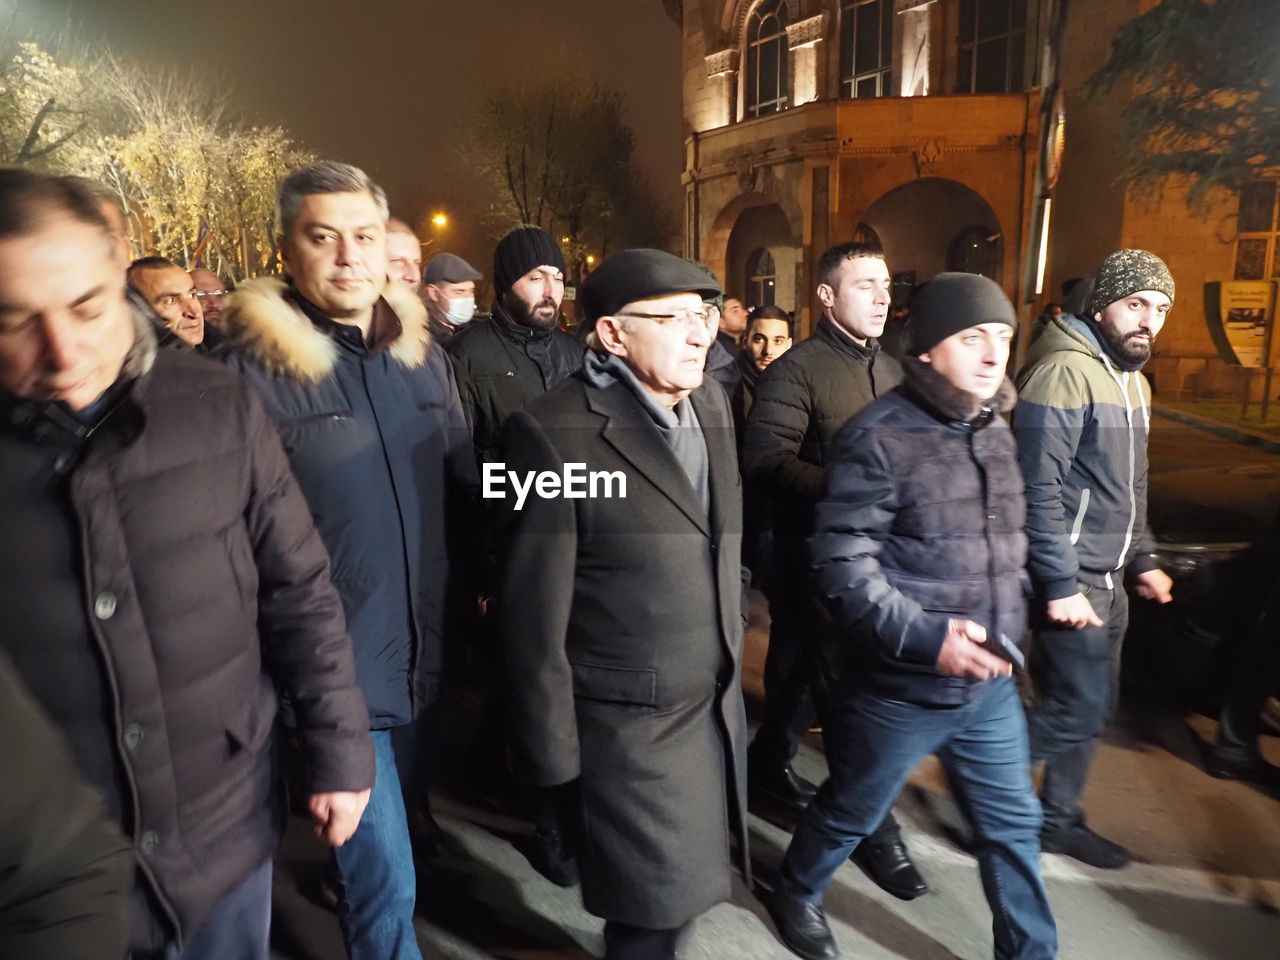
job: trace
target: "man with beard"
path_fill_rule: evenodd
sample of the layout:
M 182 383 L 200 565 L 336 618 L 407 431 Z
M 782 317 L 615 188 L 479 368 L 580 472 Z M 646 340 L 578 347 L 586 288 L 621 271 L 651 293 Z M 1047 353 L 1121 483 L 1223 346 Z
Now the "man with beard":
M 1098 272 L 1084 315 L 1063 313 L 1050 321 L 1034 344 L 1018 381 L 1020 402 L 1013 420 L 1026 487 L 1030 571 L 1036 595 L 1033 617 L 1037 703 L 1029 718 L 1031 758 L 1046 762 L 1040 800 L 1044 809 L 1043 848 L 1103 868 L 1119 868 L 1130 861 L 1129 851 L 1086 828 L 1079 801 L 1099 737 L 1115 710 L 1121 643 L 1129 620 L 1124 578 L 1131 577 L 1141 598 L 1170 602 L 1172 581 L 1156 564 L 1147 519 L 1147 457 L 1149 386 L 1140 372 L 1172 305 L 1175 283 L 1161 259 L 1145 250 L 1125 249 L 1109 255 Z
M 736 388 L 731 395 L 731 403 L 739 444 L 753 400 L 755 388 L 759 377 L 770 364 L 791 348 L 793 341 L 793 319 L 784 309 L 773 305 L 763 305 L 751 311 L 744 344 L 735 357 L 740 376 Z
M 535 226 L 522 226 L 508 233 L 495 248 L 493 276 L 495 298 L 490 322 L 469 326 L 448 344 L 479 462 L 495 461 L 501 428 L 509 415 L 519 410 L 582 367 L 583 348 L 573 337 L 558 328 L 557 323 L 564 294 L 564 259 L 552 236 Z
M 830 451 L 810 544 L 817 593 L 830 611 L 838 636 L 836 655 L 852 667 L 835 685 L 825 731 L 830 775 L 806 810 L 779 868 L 779 886 L 770 906 L 783 941 L 796 955 L 812 960 L 839 956 L 821 906 L 824 890 L 845 859 L 881 821 L 912 770 L 929 754 L 937 754 L 954 794 L 974 825 L 976 855 L 993 920 L 994 955 L 1001 960 L 1048 960 L 1056 954 L 1056 930 L 1041 878 L 1037 837 L 1041 816 L 1030 784 L 1026 720 L 1010 666 L 1022 657 L 1015 644 L 1026 624 L 1024 505 L 1012 434 L 1001 416 L 1017 399 L 1004 373 L 1017 320 L 1012 306 L 996 282 L 973 274 L 943 273 L 931 280 L 913 303 L 906 344 L 903 385 L 873 401 L 839 430 Z
M 479 464 L 500 460 L 500 434 L 508 417 L 521 410 L 583 367 L 583 345 L 556 325 L 564 292 L 564 259 L 552 236 L 535 226 L 522 226 L 508 233 L 495 248 L 493 274 L 495 298 L 490 321 L 468 324 L 448 344 Z M 521 617 L 521 611 L 504 607 L 502 596 L 492 597 L 493 583 L 480 583 L 482 620 L 472 631 L 472 647 L 479 652 L 478 677 L 485 699 L 475 750 L 484 792 L 501 797 L 511 781 L 505 766 L 506 742 L 510 734 L 506 704 L 510 698 L 491 666 L 493 630 L 502 628 L 503 616 Z M 537 870 L 557 885 L 570 886 L 577 880 L 577 866 L 560 822 L 564 797 L 555 791 L 534 790 L 525 797 L 536 827 L 529 858 Z M 493 529 L 482 525 L 474 537 L 493 565 Z
M 189 274 L 195 285 L 197 297 L 201 304 L 206 330 L 211 326 L 216 327 L 219 323 L 224 298 L 230 286 L 215 273 L 205 268 L 197 267 L 189 270 Z

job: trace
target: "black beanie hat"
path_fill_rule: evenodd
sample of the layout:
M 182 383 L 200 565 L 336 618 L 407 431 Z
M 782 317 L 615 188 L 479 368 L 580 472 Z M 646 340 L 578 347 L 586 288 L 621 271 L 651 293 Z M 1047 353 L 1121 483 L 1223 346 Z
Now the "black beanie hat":
M 493 276 L 495 292 L 499 297 L 510 289 L 521 276 L 540 266 L 554 266 L 564 274 L 565 264 L 562 253 L 554 240 L 546 231 L 534 226 L 522 226 L 511 231 L 499 242 L 495 250 Z
M 908 356 L 919 356 L 954 334 L 981 324 L 997 322 L 1006 324 L 1016 330 L 1017 322 L 1013 306 L 1000 286 L 991 279 L 976 274 L 945 272 L 937 275 L 922 287 L 911 301 L 907 329 Z
M 623 251 L 610 257 L 590 274 L 579 292 L 578 302 L 586 324 L 593 325 L 599 317 L 613 315 L 628 303 L 680 293 L 695 293 L 707 302 L 722 294 L 722 288 L 712 273 L 697 262 L 683 259 L 663 251 L 640 248 Z

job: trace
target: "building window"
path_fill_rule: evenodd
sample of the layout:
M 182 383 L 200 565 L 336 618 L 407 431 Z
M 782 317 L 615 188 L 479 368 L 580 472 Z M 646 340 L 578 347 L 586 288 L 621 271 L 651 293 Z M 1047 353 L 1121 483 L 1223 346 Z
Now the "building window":
M 1237 226 L 1238 236 L 1236 250 L 1234 280 L 1262 280 L 1280 277 L 1280 266 L 1276 252 L 1279 229 L 1277 225 L 1277 181 L 1266 180 L 1248 183 L 1240 190 Z
M 1000 93 L 1021 92 L 1025 87 L 1024 70 L 1027 0 L 960 0 L 959 57 L 957 84 L 957 93 Z
M 747 35 L 746 112 L 750 118 L 775 113 L 787 107 L 789 90 L 789 62 L 786 32 L 788 13 L 784 0 L 765 0 L 755 8 L 749 19 Z
M 746 291 L 750 306 L 775 305 L 776 289 L 776 271 L 774 259 L 767 249 L 759 249 L 748 259 Z
M 892 3 L 888 0 L 842 0 L 840 15 L 842 96 L 854 98 L 892 96 Z

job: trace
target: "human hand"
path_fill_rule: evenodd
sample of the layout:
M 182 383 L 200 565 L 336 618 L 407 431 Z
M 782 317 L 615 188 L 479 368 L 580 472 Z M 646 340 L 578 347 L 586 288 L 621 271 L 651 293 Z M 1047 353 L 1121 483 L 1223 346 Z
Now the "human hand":
M 986 642 L 987 633 L 984 627 L 970 620 L 950 619 L 936 665 L 938 669 L 950 675 L 983 680 L 1012 673 L 1012 664 L 981 646 Z
M 1171 602 L 1173 581 L 1162 569 L 1155 569 L 1140 574 L 1135 577 L 1137 591 L 1140 597 L 1163 604 Z
M 311 814 L 316 835 L 330 846 L 341 846 L 355 833 L 370 797 L 370 788 L 357 792 L 344 791 L 312 794 L 308 800 L 308 807 Z
M 1047 601 L 1047 618 L 1055 624 L 1080 629 L 1086 626 L 1104 626 L 1103 621 L 1098 617 L 1088 599 L 1082 592 L 1068 597 Z

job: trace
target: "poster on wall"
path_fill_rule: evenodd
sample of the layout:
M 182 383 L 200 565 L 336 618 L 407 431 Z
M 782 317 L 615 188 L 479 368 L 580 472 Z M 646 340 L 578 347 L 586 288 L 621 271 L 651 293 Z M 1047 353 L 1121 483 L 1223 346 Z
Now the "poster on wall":
M 1207 283 L 1205 287 L 1205 314 L 1211 336 L 1224 362 L 1243 367 L 1270 367 L 1271 334 L 1276 284 L 1272 281 L 1232 281 Z

